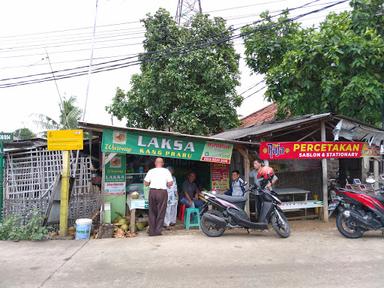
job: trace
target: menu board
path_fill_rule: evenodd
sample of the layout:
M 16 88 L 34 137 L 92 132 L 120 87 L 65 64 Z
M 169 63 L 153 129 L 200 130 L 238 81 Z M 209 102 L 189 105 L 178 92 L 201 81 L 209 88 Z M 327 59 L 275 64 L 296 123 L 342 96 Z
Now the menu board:
M 229 175 L 230 169 L 229 165 L 217 163 L 211 163 L 211 184 L 212 190 L 223 193 L 229 189 Z

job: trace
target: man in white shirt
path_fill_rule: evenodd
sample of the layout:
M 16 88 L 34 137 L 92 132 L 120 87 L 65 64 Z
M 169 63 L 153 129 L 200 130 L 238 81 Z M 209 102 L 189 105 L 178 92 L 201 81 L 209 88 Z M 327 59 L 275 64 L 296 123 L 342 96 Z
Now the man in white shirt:
M 167 168 L 163 168 L 164 164 L 164 160 L 161 158 L 156 158 L 155 163 L 155 168 L 149 170 L 144 179 L 144 185 L 148 186 L 150 187 L 149 196 L 149 236 L 154 236 L 161 235 L 163 225 L 167 206 L 168 195 L 167 188 L 173 186 L 173 179 L 171 174 Z

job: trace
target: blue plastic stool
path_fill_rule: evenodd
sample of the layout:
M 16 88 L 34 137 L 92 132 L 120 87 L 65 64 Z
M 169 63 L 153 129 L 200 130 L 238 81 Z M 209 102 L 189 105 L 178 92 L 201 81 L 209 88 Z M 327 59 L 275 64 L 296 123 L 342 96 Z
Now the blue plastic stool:
M 200 228 L 200 212 L 199 208 L 188 208 L 185 210 L 184 221 L 184 225 L 187 230 L 188 230 L 191 228 L 196 227 Z M 191 220 L 192 218 L 192 222 Z

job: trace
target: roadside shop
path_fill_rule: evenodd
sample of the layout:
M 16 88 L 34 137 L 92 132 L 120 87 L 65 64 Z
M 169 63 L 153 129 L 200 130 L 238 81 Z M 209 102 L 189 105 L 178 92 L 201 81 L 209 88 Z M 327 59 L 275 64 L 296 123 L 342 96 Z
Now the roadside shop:
M 140 218 L 148 207 L 148 191 L 142 182 L 148 170 L 152 168 L 156 157 L 162 157 L 165 161 L 165 167 L 170 166 L 174 168 L 179 193 L 188 173 L 192 172 L 196 173 L 198 187 L 202 190 L 216 190 L 220 192 L 226 191 L 229 187 L 230 170 L 236 168 L 249 173 L 249 163 L 248 158 L 243 156 L 249 143 L 233 140 L 226 140 L 218 138 L 183 134 L 172 132 L 149 130 L 133 128 L 125 128 L 80 122 L 80 127 L 98 139 L 100 144 L 98 152 L 94 151 L 94 155 L 99 154 L 100 163 L 95 165 L 100 173 L 105 215 L 106 222 L 113 221 L 120 215 L 125 215 L 129 208 L 133 222 L 135 217 Z M 136 210 L 139 210 L 136 216 Z
M 369 185 L 364 185 L 366 177 L 374 177 L 378 183 L 382 180 L 381 176 L 384 172 L 382 155 L 384 151 L 383 145 L 384 137 L 384 131 L 348 117 L 326 113 L 315 115 L 305 115 L 279 121 L 273 120 L 227 131 L 214 136 L 226 139 L 259 143 L 260 145 L 252 155 L 266 160 L 268 166 L 273 167 L 279 179 L 275 190 L 282 198 L 287 211 L 303 210 L 307 217 L 307 210 L 314 208 L 315 212 L 319 213 L 319 208 L 323 210 L 322 217 L 324 221 L 328 221 L 328 200 L 332 182 L 337 181 L 339 185 L 343 186 L 349 183 L 359 190 L 367 189 Z M 316 213 L 310 216 L 316 217 Z

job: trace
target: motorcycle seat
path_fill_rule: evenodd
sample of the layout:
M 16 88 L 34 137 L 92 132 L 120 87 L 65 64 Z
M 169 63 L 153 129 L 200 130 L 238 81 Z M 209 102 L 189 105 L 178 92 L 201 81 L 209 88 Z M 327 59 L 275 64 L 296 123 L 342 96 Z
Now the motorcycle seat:
M 234 204 L 238 204 L 241 203 L 246 202 L 247 198 L 246 196 L 240 196 L 242 197 L 236 196 L 220 195 L 216 195 L 217 198 L 227 201 Z

